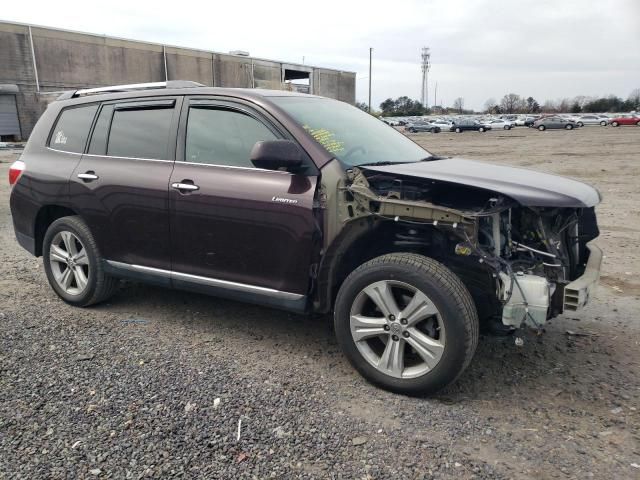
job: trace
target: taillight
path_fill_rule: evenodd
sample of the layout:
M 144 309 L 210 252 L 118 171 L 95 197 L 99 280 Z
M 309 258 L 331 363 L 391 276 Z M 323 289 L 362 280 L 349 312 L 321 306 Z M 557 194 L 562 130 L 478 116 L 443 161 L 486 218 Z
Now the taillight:
M 17 182 L 24 171 L 26 167 L 25 163 L 21 160 L 17 160 L 10 166 L 9 171 L 9 182 L 10 186 L 12 186 L 17 183 Z

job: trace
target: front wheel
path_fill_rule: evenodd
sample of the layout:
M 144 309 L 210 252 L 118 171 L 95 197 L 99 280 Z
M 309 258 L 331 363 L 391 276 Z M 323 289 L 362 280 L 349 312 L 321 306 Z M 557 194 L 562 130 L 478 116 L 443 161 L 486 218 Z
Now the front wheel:
M 336 299 L 334 320 L 337 339 L 349 361 L 370 382 L 394 392 L 409 394 L 431 394 L 453 382 L 468 366 L 474 354 L 478 340 L 478 317 L 471 295 L 456 275 L 437 261 L 417 254 L 395 253 L 378 257 L 358 267 L 343 283 Z
M 640 126 L 640 121 L 639 121 L 635 124 L 638 126 Z
M 506 125 L 502 128 L 505 130 L 510 130 L 511 128 L 511 126 L 507 125 Z
M 543 131 L 547 128 L 543 125 L 541 125 L 538 127 L 539 131 Z
M 70 216 L 58 219 L 51 224 L 45 234 L 43 242 L 43 262 L 46 275 L 51 287 L 62 300 L 74 306 L 88 306 L 105 300 L 111 296 L 117 288 L 118 280 L 104 272 L 104 265 L 95 241 L 86 223 L 79 216 Z
M 566 130 L 572 130 L 574 128 L 573 125 L 569 124 L 568 123 L 565 127 Z
M 602 126 L 606 126 L 607 124 L 607 122 L 605 121 L 601 121 L 600 124 Z
M 462 132 L 461 128 L 457 127 L 456 129 L 455 127 L 455 131 L 456 133 L 460 133 Z
M 482 127 L 479 127 L 478 131 L 482 133 L 483 132 L 486 130 Z
M 578 121 L 577 126 L 582 127 L 585 125 L 581 122 L 579 122 Z
M 614 127 L 618 127 L 619 125 L 619 123 L 615 121 L 610 124 Z

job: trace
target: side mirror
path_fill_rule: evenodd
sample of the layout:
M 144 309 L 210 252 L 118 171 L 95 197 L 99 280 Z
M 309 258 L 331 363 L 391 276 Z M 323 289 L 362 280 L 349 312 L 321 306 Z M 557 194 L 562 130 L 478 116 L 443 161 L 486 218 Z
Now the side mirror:
M 272 140 L 268 141 L 257 141 L 250 154 L 250 159 L 255 167 L 270 170 L 277 170 L 283 168 L 287 170 L 294 170 L 302 165 L 303 157 L 302 151 L 298 145 L 292 141 L 288 140 Z

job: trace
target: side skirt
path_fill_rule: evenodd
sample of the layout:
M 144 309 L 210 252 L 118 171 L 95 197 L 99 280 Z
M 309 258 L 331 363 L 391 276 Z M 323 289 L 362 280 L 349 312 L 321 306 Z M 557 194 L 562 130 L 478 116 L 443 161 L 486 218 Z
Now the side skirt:
M 164 287 L 202 293 L 209 295 L 236 300 L 242 302 L 273 307 L 297 313 L 307 313 L 307 296 L 258 286 L 199 276 L 178 272 L 130 264 L 105 259 L 105 271 L 113 276 L 135 280 Z

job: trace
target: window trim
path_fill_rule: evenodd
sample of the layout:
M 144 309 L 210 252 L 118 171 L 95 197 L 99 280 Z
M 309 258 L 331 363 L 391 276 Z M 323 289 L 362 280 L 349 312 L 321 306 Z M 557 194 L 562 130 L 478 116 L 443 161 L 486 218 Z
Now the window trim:
M 245 167 L 221 164 L 190 162 L 186 160 L 187 127 L 190 107 L 196 107 L 235 111 L 249 116 L 261 123 L 278 138 L 294 141 L 300 147 L 304 157 L 304 164 L 308 166 L 308 170 L 305 176 L 319 176 L 319 170 L 315 163 L 293 135 L 288 132 L 278 121 L 267 112 L 260 111 L 258 107 L 241 100 L 235 99 L 206 96 L 186 96 L 182 104 L 175 157 L 175 162 L 183 165 L 214 167 L 263 172 L 283 173 L 293 175 L 293 172 L 263 169 L 255 167 Z
M 127 99 L 118 99 L 102 102 L 93 122 L 83 155 L 93 157 L 132 160 L 164 162 L 175 162 L 176 154 L 176 143 L 178 136 L 178 127 L 180 123 L 180 118 L 182 110 L 183 96 L 169 96 L 167 97 L 157 97 L 147 98 L 147 97 Z M 167 147 L 167 159 L 156 159 L 150 158 L 107 155 L 113 120 L 116 110 L 122 110 L 145 109 L 151 109 L 158 108 L 165 109 L 174 108 L 170 125 L 169 139 Z M 88 148 L 93 137 L 97 120 L 104 107 L 112 104 L 114 107 L 107 130 L 105 154 L 92 154 L 88 153 Z
M 100 102 L 92 102 L 88 103 L 67 106 L 63 108 L 61 108 L 56 117 L 55 121 L 53 122 L 46 140 L 45 147 L 59 152 L 82 155 L 87 150 L 89 141 L 92 135 L 93 129 L 98 113 L 101 109 L 101 105 Z M 74 152 L 57 149 L 51 146 L 51 141 L 55 130 L 64 112 L 74 109 L 91 107 L 92 106 L 97 106 L 96 112 L 94 112 L 94 116 L 91 122 L 83 148 L 81 152 Z

